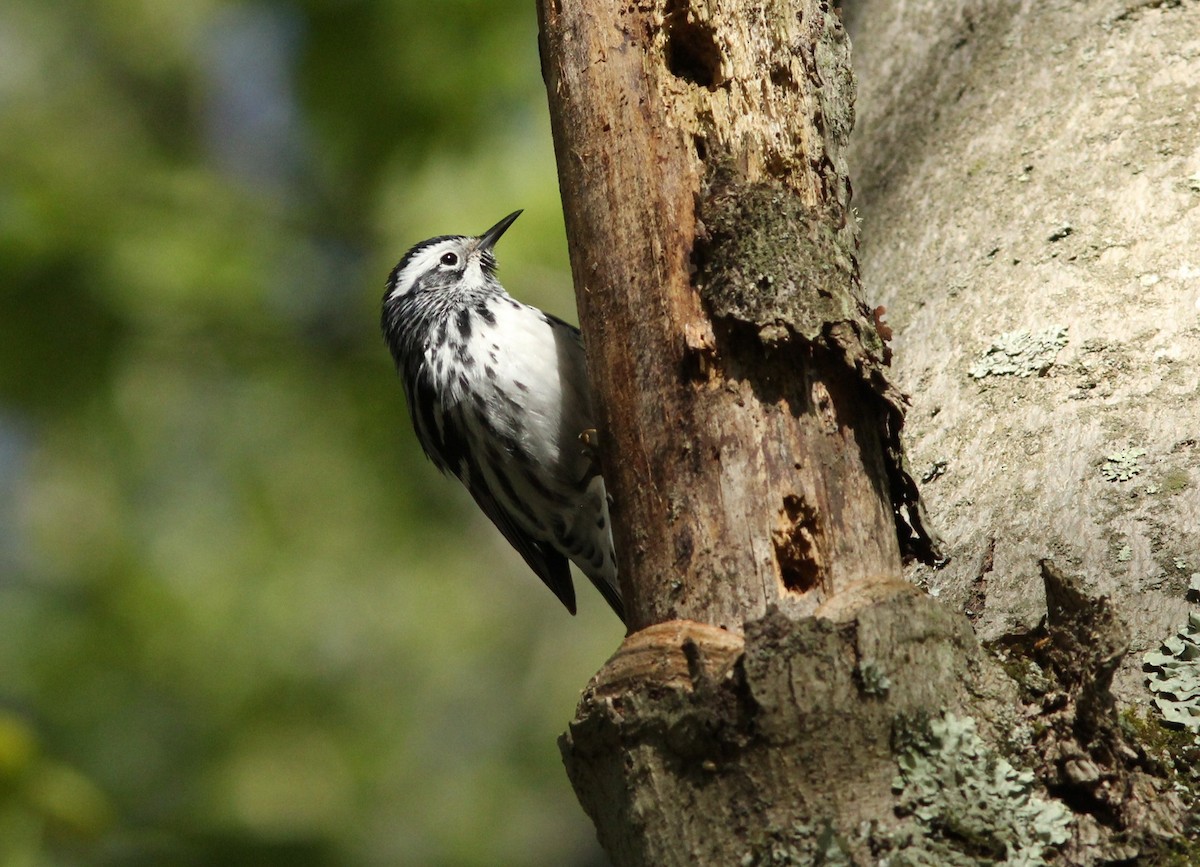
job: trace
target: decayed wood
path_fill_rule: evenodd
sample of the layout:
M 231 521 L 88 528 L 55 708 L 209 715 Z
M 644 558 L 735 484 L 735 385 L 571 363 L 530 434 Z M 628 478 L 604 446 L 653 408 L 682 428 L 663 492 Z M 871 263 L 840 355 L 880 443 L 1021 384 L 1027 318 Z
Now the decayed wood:
M 856 300 L 855 228 L 842 152 L 852 119 L 853 88 L 844 31 L 827 4 L 804 0 L 774 0 L 745 13 L 731 0 L 580 4 L 542 1 L 542 47 L 581 321 L 600 406 L 602 463 L 614 507 L 618 554 L 631 628 L 683 617 L 736 629 L 774 604 L 800 616 L 850 585 L 894 579 L 901 569 L 892 499 L 900 399 L 881 376 L 883 347 L 867 310 Z
M 586 690 L 576 721 L 562 743 L 567 770 L 610 855 L 620 864 L 735 863 L 786 844 L 798 857 L 822 844 L 809 818 L 849 829 L 886 803 L 894 770 L 887 746 L 892 719 L 928 705 L 959 706 L 952 688 L 977 659 L 969 630 L 900 583 L 900 540 L 924 542 L 912 482 L 902 470 L 898 441 L 902 400 L 883 375 L 886 351 L 872 315 L 857 297 L 856 229 L 842 152 L 852 119 L 853 89 L 845 34 L 826 3 L 775 0 L 749 12 L 730 0 L 584 5 L 547 1 L 540 4 L 543 55 L 581 319 L 600 406 L 602 462 L 609 490 L 632 635 Z M 859 670 L 863 651 L 869 667 L 901 679 L 894 689 Z M 854 732 L 841 729 L 866 703 L 865 722 Z
M 899 581 L 899 545 L 931 556 L 911 478 L 903 470 L 897 442 L 902 402 L 883 374 L 882 328 L 856 297 L 855 227 L 841 152 L 850 125 L 852 94 L 845 37 L 824 3 L 783 0 L 752 4 L 721 0 L 638 0 L 617 9 L 542 0 L 543 52 L 582 322 L 603 412 L 603 467 L 613 495 L 620 560 L 634 633 L 588 687 L 562 746 L 567 772 L 606 849 L 618 865 L 825 863 L 976 863 L 987 858 L 1077 864 L 1136 857 L 1180 822 L 1180 802 L 1116 719 L 1109 684 L 1125 642 L 1108 606 L 1050 567 L 1044 576 L 1056 605 L 1046 636 L 1033 635 L 1014 663 L 1036 669 L 1018 688 L 977 645 L 966 619 Z M 1019 754 L 1036 777 L 1007 763 Z

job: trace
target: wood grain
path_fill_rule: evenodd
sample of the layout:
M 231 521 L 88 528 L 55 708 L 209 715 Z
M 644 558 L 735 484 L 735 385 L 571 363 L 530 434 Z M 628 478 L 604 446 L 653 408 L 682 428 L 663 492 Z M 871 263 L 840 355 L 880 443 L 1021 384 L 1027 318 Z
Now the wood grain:
M 852 121 L 853 88 L 845 33 L 825 3 L 779 0 L 744 11 L 726 0 L 577 4 L 541 2 L 543 56 L 578 301 L 593 380 L 600 398 L 602 465 L 611 495 L 622 581 L 632 630 L 679 617 L 735 629 L 775 604 L 795 615 L 806 614 L 849 585 L 898 577 L 900 562 L 885 440 L 899 429 L 899 396 L 889 392 L 882 371 L 883 345 L 857 292 L 856 234 L 842 152 Z

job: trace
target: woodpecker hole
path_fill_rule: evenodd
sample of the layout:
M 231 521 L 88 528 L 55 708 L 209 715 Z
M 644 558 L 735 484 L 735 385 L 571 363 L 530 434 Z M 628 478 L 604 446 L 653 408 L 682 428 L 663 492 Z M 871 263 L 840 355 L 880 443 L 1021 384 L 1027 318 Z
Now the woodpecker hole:
M 778 523 L 772 535 L 780 578 L 785 591 L 792 593 L 805 593 L 817 588 L 820 584 L 822 565 L 816 542 L 818 533 L 816 509 L 806 504 L 796 495 L 790 494 L 783 497 L 783 507 L 778 516 Z
M 667 0 L 664 17 L 664 26 L 666 34 L 666 58 L 668 69 L 677 77 L 703 87 L 714 89 L 723 82 L 720 71 L 722 56 L 716 41 L 714 28 L 708 23 L 691 19 L 688 0 Z
M 771 68 L 769 75 L 771 82 L 775 87 L 790 90 L 796 88 L 796 81 L 789 65 L 782 63 L 776 63 Z

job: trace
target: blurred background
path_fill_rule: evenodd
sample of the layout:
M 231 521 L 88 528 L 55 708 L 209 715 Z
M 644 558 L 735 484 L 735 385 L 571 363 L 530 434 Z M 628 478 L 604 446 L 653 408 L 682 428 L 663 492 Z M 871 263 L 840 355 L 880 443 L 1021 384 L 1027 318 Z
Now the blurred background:
M 478 233 L 515 208 L 526 211 L 498 248 L 504 282 L 518 297 L 574 318 L 549 126 L 538 63 L 534 5 L 528 0 L 185 0 L 6 0 L 0 7 L 0 865 L 596 865 L 605 863 L 564 775 L 556 744 L 584 684 L 621 640 L 623 629 L 583 579 L 579 617 L 571 619 L 452 481 L 441 478 L 419 451 L 377 322 L 386 273 L 411 244 L 438 233 Z

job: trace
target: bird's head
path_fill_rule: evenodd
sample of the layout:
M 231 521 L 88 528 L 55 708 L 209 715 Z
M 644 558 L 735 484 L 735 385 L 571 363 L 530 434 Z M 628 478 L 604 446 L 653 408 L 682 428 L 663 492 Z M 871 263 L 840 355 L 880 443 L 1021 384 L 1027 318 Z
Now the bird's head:
M 386 286 L 384 303 L 428 292 L 451 293 L 479 291 L 495 285 L 496 262 L 493 251 L 495 244 L 523 211 L 518 210 L 507 216 L 479 236 L 438 236 L 419 243 L 408 251 L 392 271 Z

